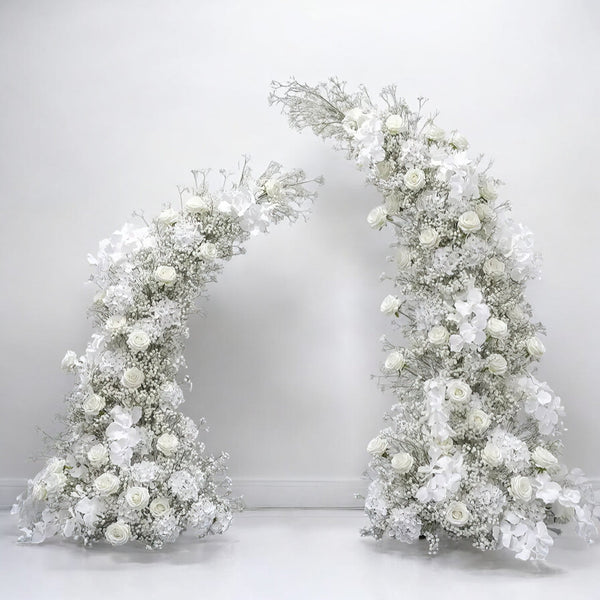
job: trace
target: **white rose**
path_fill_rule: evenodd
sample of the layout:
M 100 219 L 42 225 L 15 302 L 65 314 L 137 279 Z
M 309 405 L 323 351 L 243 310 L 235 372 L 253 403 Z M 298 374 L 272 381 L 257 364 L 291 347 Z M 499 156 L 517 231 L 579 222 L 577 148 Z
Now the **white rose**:
M 445 345 L 448 341 L 449 337 L 449 332 L 443 325 L 438 325 L 431 328 L 428 333 L 428 339 L 430 343 L 434 345 L 439 346 Z
M 105 472 L 94 480 L 94 486 L 97 492 L 102 496 L 106 496 L 116 493 L 120 486 L 120 481 L 118 477 L 113 474 L 109 472 Z
M 73 350 L 68 350 L 64 356 L 61 362 L 61 369 L 68 371 L 73 370 L 77 363 L 78 359 L 77 355 Z
M 281 181 L 277 177 L 272 177 L 267 180 L 264 185 L 265 191 L 267 195 L 271 198 L 277 198 L 281 195 L 282 189 Z
M 475 211 L 481 220 L 492 221 L 496 218 L 496 214 L 492 208 L 486 203 L 481 203 L 483 204 L 479 204 L 475 207 Z
M 380 306 L 380 311 L 385 314 L 391 314 L 389 315 L 395 314 L 398 310 L 400 306 L 400 301 L 398 297 L 391 295 L 387 295 L 383 300 Z
M 467 211 L 460 216 L 458 220 L 458 226 L 463 232 L 468 234 L 476 232 L 481 229 L 481 222 L 478 215 L 475 211 Z
M 448 382 L 446 390 L 446 397 L 450 400 L 459 403 L 464 403 L 468 402 L 471 396 L 472 392 L 471 387 L 466 383 L 460 380 L 455 379 Z
M 103 397 L 94 393 L 90 393 L 85 399 L 82 404 L 82 408 L 86 415 L 94 416 L 99 414 L 99 413 L 106 405 L 105 401 Z
M 89 449 L 87 455 L 88 460 L 91 465 L 96 468 L 104 465 L 108 460 L 108 456 L 109 456 L 107 448 L 102 444 L 96 444 Z
M 66 482 L 66 476 L 61 472 L 53 472 L 46 476 L 44 482 L 47 494 L 50 495 L 60 492 L 63 488 Z
M 168 498 L 164 497 L 154 498 L 150 504 L 149 508 L 150 512 L 154 517 L 159 518 L 165 516 L 169 513 L 171 509 L 170 504 Z
M 419 242 L 422 247 L 431 249 L 437 246 L 439 242 L 440 237 L 438 233 L 435 229 L 431 228 L 426 228 L 420 231 L 419 238 Z
M 488 179 L 486 179 L 480 183 L 479 187 L 479 191 L 482 198 L 489 202 L 493 202 L 498 197 L 497 191 L 493 182 Z
M 411 265 L 411 253 L 409 248 L 405 246 L 400 246 L 396 252 L 395 258 L 398 269 L 403 270 L 407 268 Z
M 128 337 L 127 342 L 130 349 L 134 352 L 142 352 L 146 350 L 150 344 L 150 336 L 143 330 L 137 329 L 132 331 Z
M 157 439 L 156 444 L 157 449 L 166 456 L 169 456 L 175 453 L 179 445 L 179 440 L 174 434 L 168 433 L 164 433 Z
M 144 375 L 142 371 L 136 367 L 131 367 L 126 370 L 123 374 L 121 381 L 124 386 L 130 389 L 135 389 L 142 385 L 145 379 Z
M 527 340 L 526 345 L 528 353 L 534 358 L 538 359 L 542 357 L 546 350 L 544 344 L 536 337 L 532 337 Z
M 210 210 L 211 206 L 211 202 L 208 198 L 201 196 L 197 196 L 195 195 L 185 201 L 185 209 L 188 213 L 195 214 Z
M 125 316 L 121 315 L 112 315 L 106 320 L 105 327 L 108 331 L 112 333 L 116 333 L 122 330 L 126 325 L 126 320 Z
M 497 467 L 501 465 L 503 461 L 501 450 L 494 443 L 488 442 L 481 452 L 481 456 L 483 461 L 487 464 L 492 467 Z
M 417 191 L 425 186 L 425 173 L 420 169 L 416 168 L 412 168 L 407 171 L 403 179 L 404 183 L 409 190 Z
M 47 491 L 45 485 L 39 483 L 34 484 L 32 489 L 31 496 L 35 501 L 41 501 L 46 500 L 47 496 Z
M 401 474 L 407 473 L 411 470 L 414 463 L 413 457 L 409 454 L 405 452 L 401 452 L 394 455 L 391 460 L 391 465 L 394 470 Z
M 551 452 L 540 446 L 539 446 L 534 449 L 531 455 L 534 462 L 539 468 L 546 469 L 550 469 L 558 464 L 558 460 Z
M 468 140 L 461 134 L 455 131 L 451 136 L 449 141 L 451 145 L 455 147 L 457 150 L 462 151 L 466 150 L 469 146 Z
M 494 353 L 489 356 L 486 361 L 487 367 L 489 372 L 495 375 L 502 375 L 507 372 L 508 365 L 506 359 L 502 355 Z
M 57 457 L 52 457 L 48 462 L 44 470 L 45 474 L 52 473 L 63 473 L 64 468 L 66 464 L 66 461 Z
M 217 246 L 213 243 L 209 242 L 205 242 L 200 245 L 199 252 L 201 257 L 207 260 L 214 260 L 218 257 L 218 253 Z
M 426 138 L 432 141 L 441 141 L 445 138 L 445 133 L 443 129 L 432 123 L 426 128 L 424 133 Z
M 388 442 L 385 438 L 381 436 L 377 436 L 370 441 L 367 446 L 367 452 L 368 452 L 374 455 L 382 455 L 386 450 L 388 446 Z
M 387 222 L 387 212 L 384 206 L 382 205 L 376 207 L 370 211 L 367 217 L 367 221 L 370 227 L 374 229 L 381 229 Z
M 469 521 L 470 513 L 466 505 L 462 502 L 454 501 L 449 504 L 445 516 L 447 521 L 452 525 L 458 527 L 462 527 Z
M 485 274 L 492 278 L 498 278 L 503 276 L 505 272 L 506 268 L 505 263 L 497 258 L 495 257 L 486 259 L 484 263 L 483 268 Z
M 513 305 L 508 309 L 507 314 L 510 319 L 515 322 L 519 323 L 525 319 L 525 314 L 521 306 L 517 305 Z
M 480 409 L 474 409 L 468 413 L 467 421 L 468 425 L 472 429 L 477 433 L 482 433 L 487 430 L 491 422 L 489 415 Z
M 385 122 L 385 126 L 391 134 L 398 134 L 406 130 L 406 125 L 404 120 L 402 116 L 397 114 L 393 114 L 388 116 Z
M 149 500 L 149 493 L 147 488 L 141 487 L 132 487 L 128 488 L 125 494 L 125 499 L 128 505 L 132 508 L 138 510 L 145 508 L 148 504 Z
M 510 485 L 510 489 L 514 498 L 517 500 L 524 502 L 528 502 L 531 500 L 533 491 L 531 483 L 528 477 L 522 476 L 515 476 L 511 478 Z
M 118 521 L 110 524 L 107 528 L 105 534 L 106 540 L 113 545 L 117 546 L 122 545 L 128 542 L 130 538 L 131 534 L 129 525 L 122 522 Z
M 505 339 L 508 335 L 508 329 L 507 324 L 503 321 L 499 319 L 493 317 L 488 320 L 486 329 L 488 334 L 493 338 L 498 339 Z
M 355 129 L 359 127 L 363 123 L 367 116 L 360 108 L 356 107 L 349 110 L 345 113 L 345 121 L 350 122 Z
M 165 286 L 170 286 L 174 284 L 177 278 L 177 274 L 175 270 L 172 266 L 164 265 L 160 265 L 155 269 L 154 273 L 154 277 L 157 282 Z
M 159 214 L 157 218 L 158 222 L 162 225 L 172 225 L 176 223 L 179 218 L 179 213 L 173 209 L 170 208 L 163 211 Z
M 384 364 L 385 369 L 392 371 L 401 371 L 405 364 L 405 359 L 402 353 L 397 350 L 393 350 L 387 357 Z

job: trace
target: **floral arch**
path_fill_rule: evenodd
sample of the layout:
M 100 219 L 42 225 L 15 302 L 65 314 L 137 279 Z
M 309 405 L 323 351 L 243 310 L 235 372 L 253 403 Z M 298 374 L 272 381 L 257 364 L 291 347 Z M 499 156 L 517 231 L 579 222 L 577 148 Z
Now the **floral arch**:
M 246 162 L 235 180 L 224 172 L 221 187 L 210 188 L 208 172 L 193 171 L 193 185 L 180 191 L 180 206 L 166 208 L 154 220 L 136 225 L 128 223 L 100 244 L 98 254 L 87 258 L 96 269 L 90 280 L 97 288 L 90 311 L 95 330 L 82 356 L 68 350 L 61 366 L 75 376 L 75 385 L 66 400 L 65 426 L 44 468 L 33 477 L 13 508 L 23 533 L 20 540 L 37 543 L 56 535 L 79 540 L 86 545 L 104 539 L 116 546 L 136 539 L 152 550 L 175 540 L 183 530 L 190 529 L 200 536 L 225 532 L 240 501 L 231 495 L 230 479 L 225 475 L 226 453 L 211 457 L 198 439 L 198 424 L 177 409 L 184 399 L 181 385 L 189 379 L 179 374 L 185 366 L 184 343 L 188 335 L 187 321 L 198 300 L 229 258 L 244 252 L 244 242 L 251 236 L 268 231 L 268 225 L 305 216 L 315 193 L 307 188 L 309 183 L 301 170 L 285 171 L 275 162 L 255 179 Z
M 552 533 L 570 522 L 588 542 L 597 536 L 600 498 L 580 469 L 568 469 L 561 461 L 564 407 L 559 397 L 533 374 L 546 349 L 539 336 L 544 327 L 533 320 L 533 311 L 525 296 L 525 282 L 538 274 L 539 262 L 529 230 L 512 219 L 509 203 L 499 195 L 499 183 L 482 157 L 470 158 L 467 139 L 457 131 L 445 132 L 436 122 L 437 115 L 424 115 L 424 98 L 413 111 L 392 85 L 381 92 L 379 107 L 363 86 L 353 94 L 337 78 L 312 86 L 298 82 L 273 83 L 270 101 L 281 106 L 295 129 L 309 129 L 345 152 L 383 196 L 382 204 L 373 208 L 366 219 L 373 229 L 393 227 L 396 239 L 391 260 L 396 266 L 387 277 L 391 290 L 380 306 L 408 342 L 404 345 L 384 337 L 385 360 L 380 377 L 381 388 L 392 391 L 396 401 L 385 416 L 386 426 L 368 445 L 370 486 L 364 505 L 371 524 L 361 532 L 379 539 L 386 536 L 409 544 L 425 536 L 431 553 L 437 552 L 440 536 L 466 539 L 481 550 L 507 548 L 519 559 L 544 559 L 553 543 Z

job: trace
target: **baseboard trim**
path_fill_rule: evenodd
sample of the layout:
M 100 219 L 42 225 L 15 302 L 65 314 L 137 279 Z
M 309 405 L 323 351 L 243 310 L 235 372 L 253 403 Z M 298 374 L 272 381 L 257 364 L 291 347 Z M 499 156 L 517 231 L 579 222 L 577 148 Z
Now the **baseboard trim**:
M 234 479 L 233 488 L 234 493 L 243 497 L 247 509 L 272 508 L 361 508 L 363 502 L 355 497 L 355 493 L 364 494 L 367 486 L 366 481 L 360 479 L 344 480 L 268 480 Z
M 0 478 L 0 509 L 9 509 L 12 505 L 19 494 L 23 492 L 27 484 L 27 478 Z
M 282 508 L 361 508 L 362 504 L 361 500 L 354 497 L 356 493 L 365 494 L 367 482 L 358 478 L 347 480 L 299 480 L 259 479 L 233 479 L 233 491 L 235 495 L 242 496 L 247 509 Z M 10 508 L 19 494 L 26 488 L 27 478 L 0 478 L 0 509 L 6 509 Z

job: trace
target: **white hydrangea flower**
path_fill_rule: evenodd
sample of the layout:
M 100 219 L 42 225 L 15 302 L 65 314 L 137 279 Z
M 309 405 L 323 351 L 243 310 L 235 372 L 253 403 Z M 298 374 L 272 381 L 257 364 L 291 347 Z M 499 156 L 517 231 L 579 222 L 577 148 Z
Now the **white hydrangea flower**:
M 443 455 L 433 459 L 429 465 L 419 467 L 419 472 L 430 477 L 424 486 L 419 488 L 416 497 L 420 502 L 425 503 L 432 501 L 439 502 L 456 493 L 459 487 L 463 474 L 463 455 L 457 452 L 454 456 Z
M 150 483 L 156 479 L 161 470 L 157 463 L 152 461 L 141 461 L 131 466 L 131 475 L 132 479 L 140 483 Z
M 421 533 L 422 522 L 418 516 L 418 508 L 413 507 L 411 508 L 395 508 L 391 510 L 388 522 L 388 535 L 393 538 L 405 543 L 412 543 L 418 539 Z
M 521 560 L 541 560 L 545 559 L 548 553 L 549 549 L 553 544 L 553 540 L 550 536 L 545 524 L 541 521 L 535 523 L 528 519 L 522 518 L 513 512 L 507 512 L 496 533 L 502 546 L 514 552 L 517 558 Z
M 199 491 L 199 487 L 197 482 L 193 475 L 189 472 L 184 470 L 180 470 L 174 472 L 169 479 L 168 483 L 169 487 L 175 496 L 184 501 L 195 499 L 197 496 Z
M 526 413 L 531 415 L 537 420 L 540 433 L 544 435 L 549 435 L 553 434 L 559 425 L 564 414 L 564 409 L 560 399 L 547 384 L 539 381 L 533 376 L 519 378 L 517 382 L 518 389 L 522 390 L 525 396 L 524 409 Z

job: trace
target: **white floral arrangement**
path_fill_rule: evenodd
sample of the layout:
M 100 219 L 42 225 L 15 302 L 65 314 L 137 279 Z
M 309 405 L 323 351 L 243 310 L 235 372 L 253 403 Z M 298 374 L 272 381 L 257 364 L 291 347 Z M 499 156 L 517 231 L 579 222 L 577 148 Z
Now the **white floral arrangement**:
M 396 271 L 387 277 L 397 291 L 383 298 L 380 310 L 391 317 L 407 342 L 404 348 L 383 337 L 386 356 L 379 381 L 383 389 L 392 391 L 397 400 L 386 417 L 387 427 L 368 444 L 370 484 L 364 507 L 372 525 L 361 532 L 379 539 L 385 535 L 409 544 L 425 536 L 432 554 L 438 550 L 440 534 L 469 540 L 480 550 L 507 548 L 519 559 L 544 559 L 553 543 L 551 531 L 570 521 L 588 542 L 597 535 L 600 499 L 579 469 L 568 470 L 560 461 L 564 410 L 559 396 L 532 374 L 545 349 L 539 336 L 544 328 L 532 320 L 532 311 L 524 295 L 526 281 L 539 275 L 539 262 L 530 230 L 512 220 L 509 203 L 499 198 L 499 181 L 489 173 L 489 166 L 469 156 L 467 139 L 457 131 L 445 132 L 432 117 L 423 116 L 423 98 L 413 111 L 392 85 L 382 91 L 383 107 L 374 104 L 365 88 L 349 94 L 342 82 L 333 79 L 313 87 L 296 81 L 274 83 L 270 103 L 281 104 L 294 128 L 309 128 L 319 136 L 332 139 L 367 175 L 367 181 L 381 192 L 385 201 L 368 213 L 367 222 L 373 228 L 393 227 L 396 239 L 391 258 Z
M 75 376 L 75 386 L 66 400 L 65 427 L 44 467 L 28 484 L 27 491 L 19 496 L 12 512 L 18 516 L 22 534 L 20 541 L 38 543 L 51 536 L 69 537 L 88 545 L 103 539 L 116 546 L 135 540 L 154 550 L 176 540 L 183 530 L 192 529 L 199 537 L 225 531 L 242 502 L 231 495 L 231 482 L 225 473 L 226 453 L 216 457 L 206 453 L 197 424 L 178 409 L 184 398 L 179 373 L 185 366 L 183 351 L 188 332 L 187 321 L 197 301 L 228 259 L 244 251 L 243 243 L 251 236 L 268 230 L 268 225 L 305 216 L 315 195 L 304 186 L 309 183 L 301 170 L 285 172 L 278 163 L 271 163 L 263 174 L 254 179 L 246 162 L 236 180 L 222 171 L 223 183 L 218 189 L 210 189 L 206 172 L 194 172 L 194 186 L 180 190 L 180 207 L 167 207 L 152 222 L 139 226 L 128 223 L 100 244 L 98 254 L 87 258 L 97 269 L 90 281 L 98 287 L 90 310 L 95 330 L 82 357 L 68 350 L 61 365 Z

